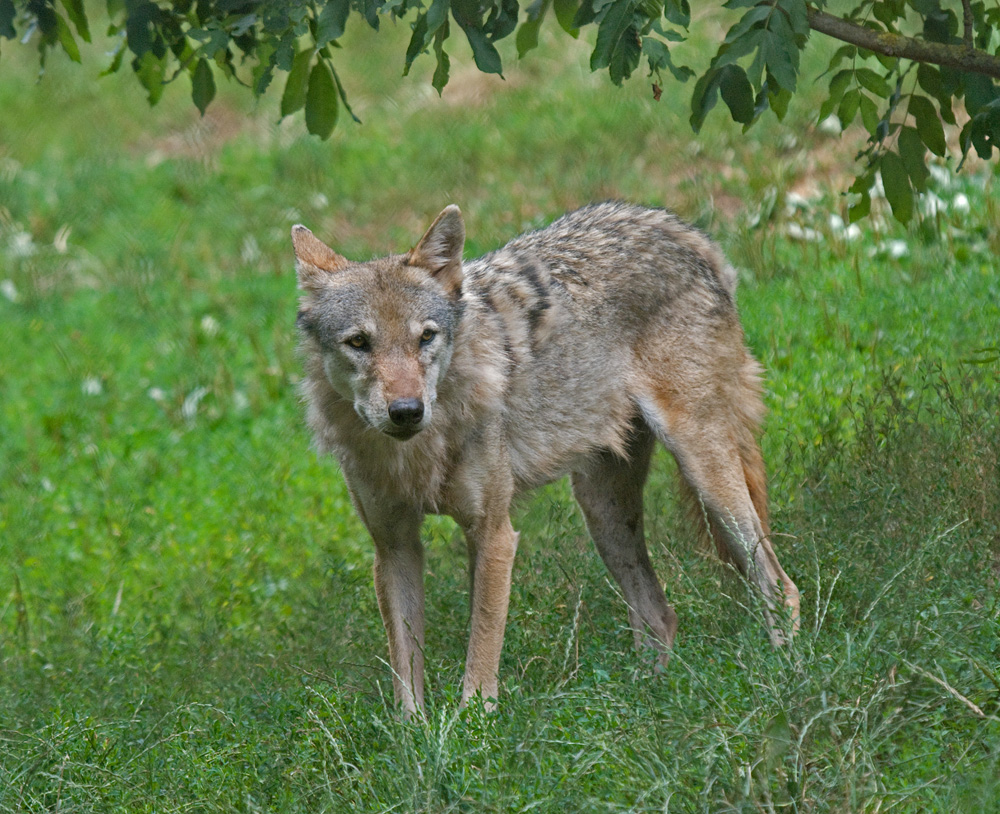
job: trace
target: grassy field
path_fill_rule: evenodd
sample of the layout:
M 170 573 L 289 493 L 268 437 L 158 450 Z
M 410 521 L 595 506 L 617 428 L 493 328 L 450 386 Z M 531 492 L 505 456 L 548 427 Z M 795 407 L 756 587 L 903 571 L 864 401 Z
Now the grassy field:
M 359 31 L 341 71 L 364 126 L 343 121 L 329 144 L 305 136 L 301 121 L 277 123 L 276 98 L 257 104 L 228 89 L 199 120 L 182 79 L 152 112 L 127 76 L 96 79 L 103 59 L 96 47 L 81 69 L 54 58 L 38 87 L 31 55 L 5 44 L 0 79 L 0 812 L 610 811 L 979 812 L 1000 811 L 1000 207 L 995 166 L 935 170 L 935 202 L 909 231 L 878 214 L 853 234 L 840 219 L 858 135 L 827 136 L 815 127 L 816 98 L 797 98 L 786 128 L 767 122 L 744 136 L 718 112 L 697 141 L 687 126 L 688 89 L 669 84 L 658 104 L 641 78 L 620 91 L 586 70 L 587 47 L 549 33 L 560 54 L 508 59 L 507 80 L 477 75 L 458 49 L 453 84 L 439 100 L 427 84 L 428 63 L 400 81 L 404 31 L 375 40 Z M 672 667 L 658 676 L 632 650 L 624 606 L 592 547 L 565 483 L 546 488 L 521 506 L 514 523 L 522 532 L 501 675 L 501 711 L 457 710 L 468 620 L 464 547 L 450 520 L 428 520 L 428 720 L 397 721 L 370 572 L 371 548 L 333 463 L 312 453 L 298 402 L 290 225 L 300 221 L 356 259 L 409 246 L 444 204 L 458 202 L 466 216 L 471 257 L 584 202 L 614 197 L 668 206 L 717 235 L 743 273 L 739 298 L 749 343 L 768 370 L 765 448 L 780 559 L 803 592 L 803 633 L 788 650 L 769 649 L 755 596 L 695 544 L 674 511 L 672 462 L 659 453 L 646 496 L 650 550 L 682 623 Z

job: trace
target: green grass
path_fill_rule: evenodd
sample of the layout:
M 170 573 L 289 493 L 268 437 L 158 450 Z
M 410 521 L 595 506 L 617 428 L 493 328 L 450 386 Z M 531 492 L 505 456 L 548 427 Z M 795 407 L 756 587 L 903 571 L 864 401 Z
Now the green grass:
M 257 104 L 228 89 L 199 121 L 179 83 L 152 112 L 126 77 L 97 79 L 99 52 L 82 69 L 54 60 L 37 88 L 30 56 L 5 45 L 0 80 L 0 558 L 0 812 L 607 811 L 982 812 L 1000 810 L 1000 361 L 1000 288 L 995 167 L 941 174 L 935 191 L 949 206 L 906 231 L 879 214 L 851 241 L 835 223 L 857 143 L 816 132 L 810 92 L 791 109 L 788 129 L 766 122 L 745 136 L 719 113 L 696 142 L 686 126 L 688 89 L 669 85 L 658 105 L 641 79 L 621 90 L 586 72 L 587 46 L 507 64 L 506 82 L 459 67 L 442 101 L 429 94 L 425 75 L 399 80 L 403 31 L 389 32 L 390 46 L 358 31 L 353 63 L 340 69 L 364 126 L 343 121 L 329 144 L 304 136 L 301 121 L 278 124 L 274 98 Z M 428 720 L 401 723 L 393 713 L 384 638 L 370 579 L 371 549 L 333 463 L 311 453 L 298 399 L 289 226 L 301 220 L 352 258 L 408 246 L 448 201 L 463 206 L 472 255 L 588 201 L 612 196 L 669 206 L 715 233 L 744 272 L 739 297 L 749 342 L 767 369 L 769 415 L 764 440 L 780 558 L 803 592 L 803 631 L 791 649 L 771 651 L 754 594 L 692 543 L 674 508 L 671 463 L 661 452 L 646 495 L 650 551 L 682 623 L 673 663 L 659 676 L 632 650 L 624 607 L 593 549 L 564 483 L 544 489 L 517 509 L 522 534 L 501 673 L 501 711 L 457 710 L 467 628 L 465 550 L 450 520 L 428 520 Z M 820 193 L 789 207 L 789 190 Z

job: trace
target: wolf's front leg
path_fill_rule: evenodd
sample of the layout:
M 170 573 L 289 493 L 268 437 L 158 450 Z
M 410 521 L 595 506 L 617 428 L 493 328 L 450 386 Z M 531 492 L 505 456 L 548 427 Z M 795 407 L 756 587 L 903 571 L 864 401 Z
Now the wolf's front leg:
M 498 672 L 509 603 L 512 570 L 519 536 L 512 528 L 508 514 L 497 517 L 489 517 L 465 529 L 471 557 L 471 627 L 462 697 L 462 706 L 475 694 L 480 694 L 488 709 L 494 709 L 498 691 Z
M 365 510 L 365 518 L 375 544 L 374 581 L 380 611 L 388 639 L 390 663 L 396 700 L 402 706 L 407 717 L 423 707 L 424 617 L 423 551 L 419 535 L 421 514 L 405 509 L 373 517 L 370 510 Z

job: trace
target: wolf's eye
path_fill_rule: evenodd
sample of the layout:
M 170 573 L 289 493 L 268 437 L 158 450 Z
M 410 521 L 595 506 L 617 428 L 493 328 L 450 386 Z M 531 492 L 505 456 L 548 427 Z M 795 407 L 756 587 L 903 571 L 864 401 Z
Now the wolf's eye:
M 420 338 L 421 344 L 427 344 L 433 340 L 437 332 L 432 329 L 428 328 L 422 332 Z
M 369 342 L 366 336 L 362 334 L 358 334 L 347 338 L 346 343 L 351 347 L 360 350 L 367 350 L 369 347 Z

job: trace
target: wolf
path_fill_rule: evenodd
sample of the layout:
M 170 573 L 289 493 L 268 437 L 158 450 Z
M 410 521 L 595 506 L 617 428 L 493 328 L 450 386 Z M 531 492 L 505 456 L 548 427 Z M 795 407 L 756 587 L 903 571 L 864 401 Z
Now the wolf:
M 301 295 L 297 321 L 304 364 L 302 396 L 317 447 L 337 457 L 355 509 L 374 541 L 374 584 L 388 642 L 395 697 L 407 716 L 423 708 L 424 616 L 423 553 L 419 532 L 425 514 L 448 514 L 456 520 L 467 540 L 471 587 L 471 619 L 461 704 L 478 694 L 491 709 L 498 695 L 498 673 L 518 537 L 509 518 L 512 500 L 520 493 L 567 475 L 599 554 L 622 590 L 637 649 L 650 648 L 665 667 L 679 622 L 650 564 L 644 536 L 642 492 L 656 440 L 676 457 L 683 487 L 694 499 L 704 532 L 761 593 L 772 643 L 780 645 L 798 628 L 799 591 L 780 565 L 769 538 L 765 470 L 756 434 L 763 414 L 761 368 L 747 349 L 735 302 L 736 274 L 712 239 L 664 209 L 610 202 L 583 207 L 478 259 L 463 263 L 465 226 L 458 206 L 447 206 L 409 252 L 358 263 L 342 257 L 300 224 L 291 229 Z

